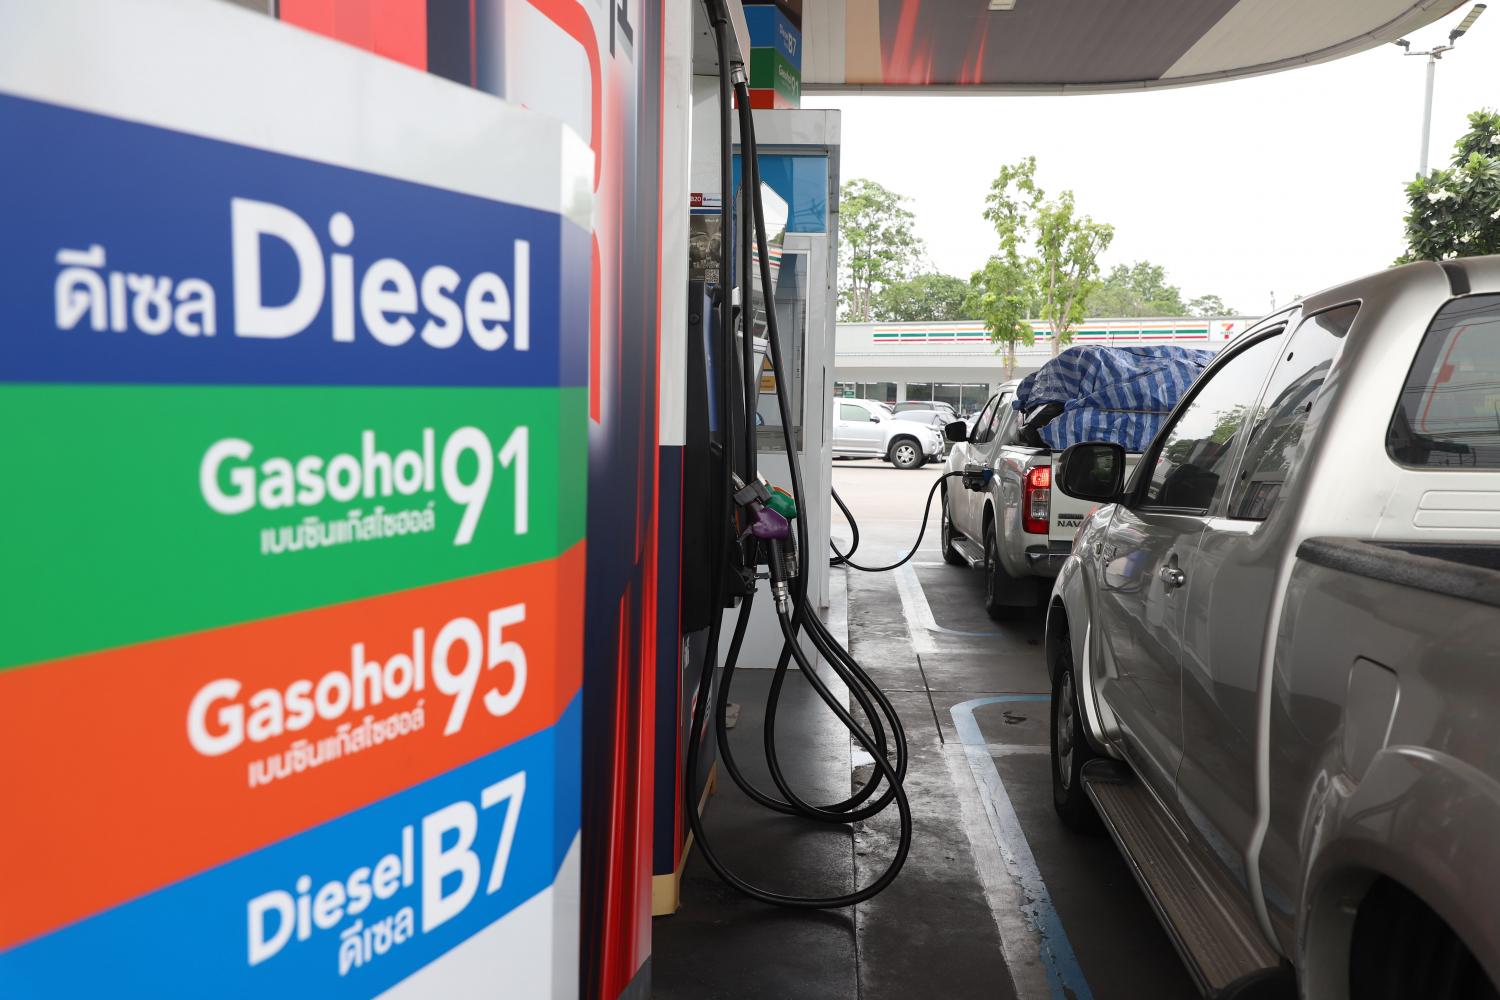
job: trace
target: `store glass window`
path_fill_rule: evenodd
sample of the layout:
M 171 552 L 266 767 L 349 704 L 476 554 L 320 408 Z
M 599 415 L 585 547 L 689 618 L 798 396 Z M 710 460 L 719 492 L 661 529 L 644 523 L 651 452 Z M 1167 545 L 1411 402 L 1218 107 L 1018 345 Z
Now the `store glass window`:
M 955 409 L 960 413 L 974 412 L 980 408 L 990 396 L 991 390 L 989 383 L 964 383 L 956 386 L 959 402 L 955 404 Z
M 947 403 L 956 410 L 960 407 L 961 403 L 960 387 L 955 384 L 936 384 L 934 388 L 933 399 L 939 401 Z
M 834 384 L 834 397 L 867 399 L 887 404 L 894 404 L 896 400 L 896 382 L 874 382 L 840 381 Z

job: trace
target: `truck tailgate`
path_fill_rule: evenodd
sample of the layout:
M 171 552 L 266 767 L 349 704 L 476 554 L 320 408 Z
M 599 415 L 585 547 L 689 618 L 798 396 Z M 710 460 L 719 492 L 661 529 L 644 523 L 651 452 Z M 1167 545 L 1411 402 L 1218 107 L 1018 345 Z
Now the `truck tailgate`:
M 1091 501 L 1081 500 L 1063 492 L 1055 480 L 1052 484 L 1048 539 L 1050 543 L 1066 543 L 1070 545 L 1083 519 L 1100 505 Z M 1139 454 L 1128 454 L 1126 461 L 1126 471 L 1125 482 L 1129 481 L 1141 457 Z

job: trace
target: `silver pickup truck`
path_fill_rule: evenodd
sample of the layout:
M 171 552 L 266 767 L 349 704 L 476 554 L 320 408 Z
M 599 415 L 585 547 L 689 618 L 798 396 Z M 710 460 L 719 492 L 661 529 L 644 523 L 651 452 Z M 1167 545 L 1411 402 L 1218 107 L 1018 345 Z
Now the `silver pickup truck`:
M 1320 293 L 1259 323 L 1222 352 L 1176 408 L 1126 485 L 1124 456 L 1114 444 L 1075 444 L 1059 460 L 1058 477 L 1073 495 L 1101 504 L 1081 527 L 1048 606 L 1046 648 L 1052 681 L 1052 768 L 1055 808 L 1067 827 L 1110 831 L 1204 992 L 1214 997 L 1397 998 L 1494 998 L 1500 977 L 1500 257 L 1408 265 Z
M 1021 431 L 1025 416 L 1010 405 L 1019 381 L 1003 383 L 968 427 L 950 424 L 946 432 L 951 445 L 943 471 L 965 473 L 964 479 L 949 479 L 943 484 L 940 539 L 943 556 L 949 564 L 982 568 L 985 576 L 985 608 L 992 618 L 1002 619 L 1042 604 L 1072 546 L 1074 534 L 1093 505 L 1068 495 L 1052 481 L 1053 451 L 1021 443 Z

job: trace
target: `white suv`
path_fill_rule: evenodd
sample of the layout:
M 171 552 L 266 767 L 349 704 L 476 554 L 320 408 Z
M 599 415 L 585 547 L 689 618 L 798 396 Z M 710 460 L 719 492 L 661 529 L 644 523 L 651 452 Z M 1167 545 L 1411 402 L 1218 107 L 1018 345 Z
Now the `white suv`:
M 940 460 L 944 452 L 944 442 L 941 432 L 935 428 L 912 420 L 897 420 L 886 405 L 870 400 L 835 398 L 832 402 L 832 454 L 836 457 L 881 457 L 902 469 L 918 469 L 929 460 Z

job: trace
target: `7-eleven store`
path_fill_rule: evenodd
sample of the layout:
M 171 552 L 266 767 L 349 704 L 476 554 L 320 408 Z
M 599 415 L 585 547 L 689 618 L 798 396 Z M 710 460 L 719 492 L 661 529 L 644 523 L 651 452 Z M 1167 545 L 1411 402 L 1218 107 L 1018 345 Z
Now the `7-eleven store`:
M 983 326 L 974 322 L 902 323 L 838 324 L 833 394 L 894 403 L 905 400 L 944 400 L 965 414 L 978 408 L 1008 375 L 999 345 L 992 344 Z M 1217 350 L 1252 323 L 1249 317 L 1218 318 L 1146 318 L 1086 320 L 1074 333 L 1074 345 L 1137 346 L 1173 345 Z M 1052 334 L 1045 323 L 1036 322 L 1034 345 L 1019 347 L 1013 376 L 1017 378 L 1035 370 L 1052 356 Z

